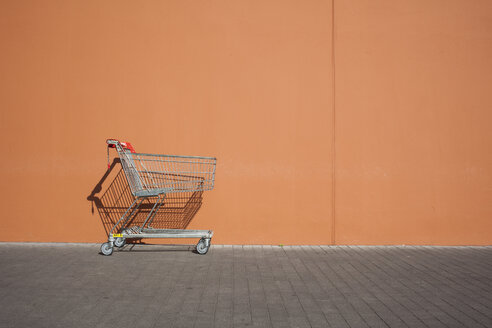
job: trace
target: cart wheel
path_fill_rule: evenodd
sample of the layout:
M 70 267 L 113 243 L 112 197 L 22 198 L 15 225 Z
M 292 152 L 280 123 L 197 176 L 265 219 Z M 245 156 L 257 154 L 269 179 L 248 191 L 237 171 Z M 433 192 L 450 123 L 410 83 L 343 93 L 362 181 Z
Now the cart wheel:
M 119 248 L 123 247 L 124 246 L 126 242 L 126 238 L 121 237 L 117 237 L 114 241 L 114 245 Z
M 102 254 L 106 256 L 108 256 L 112 254 L 113 253 L 113 249 L 108 242 L 101 244 L 101 249 L 100 249 Z
M 199 242 L 197 243 L 196 248 L 197 253 L 201 255 L 205 255 L 208 251 L 209 250 L 209 246 L 207 246 L 204 238 L 201 238 Z

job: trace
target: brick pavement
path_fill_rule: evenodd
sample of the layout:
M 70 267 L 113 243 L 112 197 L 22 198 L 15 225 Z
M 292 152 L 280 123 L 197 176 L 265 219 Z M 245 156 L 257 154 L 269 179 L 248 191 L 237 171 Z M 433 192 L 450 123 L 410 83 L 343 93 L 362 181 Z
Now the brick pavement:
M 0 327 L 274 327 L 492 327 L 492 247 L 422 247 L 402 246 L 398 247 L 316 246 L 227 246 L 213 245 L 208 254 L 203 256 L 193 253 L 190 246 L 139 245 L 126 247 L 109 257 L 98 255 L 99 245 L 85 244 L 56 244 L 0 243 Z

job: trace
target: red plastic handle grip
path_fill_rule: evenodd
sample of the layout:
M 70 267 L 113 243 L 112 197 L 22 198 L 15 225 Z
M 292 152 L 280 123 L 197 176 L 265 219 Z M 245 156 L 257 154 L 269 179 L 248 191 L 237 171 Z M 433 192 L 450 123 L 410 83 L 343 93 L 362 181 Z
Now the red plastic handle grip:
M 135 153 L 136 152 L 131 143 L 127 142 L 120 142 L 119 140 L 115 139 L 107 139 L 107 141 L 108 147 L 113 148 L 117 147 L 116 146 L 116 143 L 119 143 L 122 147 L 122 148 L 130 150 L 131 153 Z
M 121 142 L 115 139 L 107 139 L 106 142 L 108 145 L 108 170 L 109 170 L 111 166 L 109 160 L 109 148 L 116 148 L 117 143 L 118 144 L 123 148 L 128 150 L 132 153 L 134 153 L 136 152 L 131 143 L 127 142 Z

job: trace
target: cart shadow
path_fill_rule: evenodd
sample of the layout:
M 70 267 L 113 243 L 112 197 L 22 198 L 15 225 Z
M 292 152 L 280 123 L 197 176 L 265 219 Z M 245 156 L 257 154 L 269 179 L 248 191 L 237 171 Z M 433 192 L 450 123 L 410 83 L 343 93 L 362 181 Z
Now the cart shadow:
M 134 199 L 127 181 L 119 158 L 115 158 L 108 169 L 86 199 L 91 202 L 93 216 L 95 212 L 94 207 L 96 208 L 102 224 L 107 235 L 132 203 Z M 185 229 L 194 217 L 202 205 L 203 191 L 192 192 L 172 193 L 166 195 L 165 201 L 157 212 L 152 222 L 152 227 L 158 229 Z M 142 225 L 158 198 L 146 198 L 132 218 L 127 222 L 126 226 Z M 138 239 L 127 240 L 131 243 L 140 243 Z M 126 227 L 119 226 L 118 231 Z

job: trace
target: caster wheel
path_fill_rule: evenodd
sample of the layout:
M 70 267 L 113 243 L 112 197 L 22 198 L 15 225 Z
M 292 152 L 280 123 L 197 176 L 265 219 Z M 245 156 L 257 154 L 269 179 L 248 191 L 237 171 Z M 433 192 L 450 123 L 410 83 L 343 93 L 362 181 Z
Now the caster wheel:
M 113 249 L 108 242 L 101 244 L 101 249 L 100 249 L 102 254 L 106 256 L 108 256 L 112 254 L 113 253 Z
M 201 255 L 205 255 L 208 252 L 210 244 L 207 247 L 206 242 L 204 238 L 203 238 L 197 243 L 196 248 L 197 253 Z
M 121 237 L 117 237 L 114 241 L 114 245 L 119 248 L 123 247 L 124 246 L 126 242 L 126 238 Z

